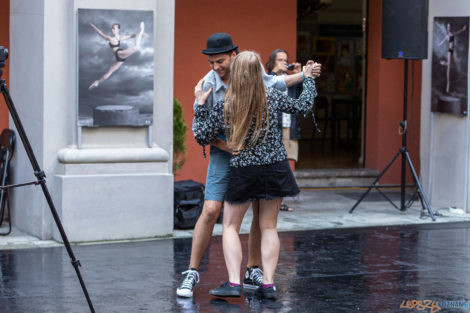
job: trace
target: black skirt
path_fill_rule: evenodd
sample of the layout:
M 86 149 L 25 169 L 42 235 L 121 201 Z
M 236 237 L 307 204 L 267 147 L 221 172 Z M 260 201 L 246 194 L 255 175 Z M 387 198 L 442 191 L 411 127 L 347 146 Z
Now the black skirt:
M 267 165 L 242 167 L 238 168 L 230 167 L 230 180 L 228 185 L 228 189 L 225 195 L 225 200 L 230 203 L 244 203 L 248 201 L 257 201 L 263 199 L 270 200 L 282 197 L 290 197 L 295 196 L 300 192 L 294 177 L 287 160 Z

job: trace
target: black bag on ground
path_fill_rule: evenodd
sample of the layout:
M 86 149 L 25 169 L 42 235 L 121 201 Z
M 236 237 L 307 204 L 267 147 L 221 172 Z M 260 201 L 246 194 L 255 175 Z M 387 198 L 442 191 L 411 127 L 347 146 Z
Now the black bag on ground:
M 202 211 L 204 200 L 204 184 L 196 182 L 192 180 L 185 180 L 181 181 L 175 181 L 174 186 L 174 228 L 185 229 L 194 228 L 195 225 Z

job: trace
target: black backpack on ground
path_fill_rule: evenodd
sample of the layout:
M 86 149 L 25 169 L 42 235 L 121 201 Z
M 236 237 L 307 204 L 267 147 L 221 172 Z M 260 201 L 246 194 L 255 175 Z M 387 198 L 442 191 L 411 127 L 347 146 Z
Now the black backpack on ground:
M 194 228 L 195 225 L 202 211 L 204 200 L 204 184 L 196 182 L 192 180 L 174 181 L 174 228 L 185 229 Z

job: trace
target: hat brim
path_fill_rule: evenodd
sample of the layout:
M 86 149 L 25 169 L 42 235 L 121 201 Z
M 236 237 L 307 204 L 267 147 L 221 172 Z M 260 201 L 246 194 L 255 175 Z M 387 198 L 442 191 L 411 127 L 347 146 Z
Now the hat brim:
M 229 48 L 213 49 L 206 49 L 202 50 L 202 53 L 206 55 L 212 55 L 219 54 L 223 53 L 230 52 L 237 49 L 239 47 L 237 46 L 233 46 Z

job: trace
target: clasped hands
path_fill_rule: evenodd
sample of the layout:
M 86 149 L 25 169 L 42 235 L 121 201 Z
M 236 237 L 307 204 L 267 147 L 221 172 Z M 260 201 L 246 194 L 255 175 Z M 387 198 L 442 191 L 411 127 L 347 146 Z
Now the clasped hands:
M 321 67 L 323 66 L 319 63 L 309 60 L 303 68 L 302 70 L 305 78 L 310 77 L 314 78 L 314 79 L 320 76 L 321 72 Z

